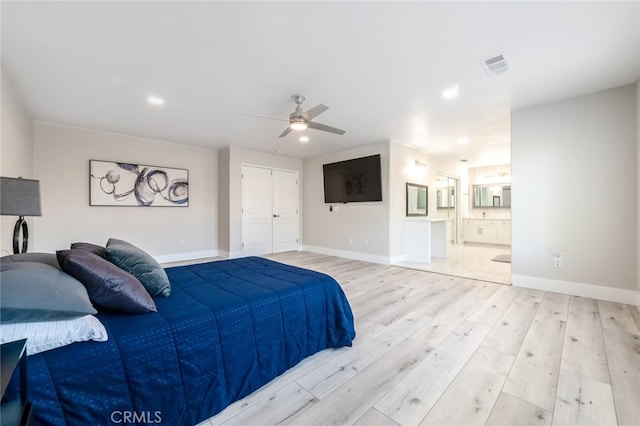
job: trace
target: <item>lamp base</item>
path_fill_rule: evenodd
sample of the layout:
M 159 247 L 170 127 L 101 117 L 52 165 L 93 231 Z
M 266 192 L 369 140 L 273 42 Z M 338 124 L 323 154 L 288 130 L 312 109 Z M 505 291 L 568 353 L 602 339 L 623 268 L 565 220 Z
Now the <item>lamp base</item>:
M 13 240 L 13 250 L 14 254 L 23 253 L 27 253 L 28 241 L 28 227 L 26 222 L 24 216 L 20 216 L 16 223 L 14 227 Z M 20 230 L 22 230 L 22 235 L 23 239 L 22 243 L 22 247 L 21 251 L 19 245 L 20 241 Z

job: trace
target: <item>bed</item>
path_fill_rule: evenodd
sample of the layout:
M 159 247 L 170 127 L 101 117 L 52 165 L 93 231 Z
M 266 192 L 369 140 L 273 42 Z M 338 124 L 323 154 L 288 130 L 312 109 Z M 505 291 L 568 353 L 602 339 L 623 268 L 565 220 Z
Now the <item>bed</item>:
M 158 311 L 139 315 L 132 315 L 102 310 L 96 316 L 107 330 L 108 340 L 103 342 L 81 342 L 28 356 L 28 378 L 29 398 L 33 405 L 35 424 L 101 424 L 124 423 L 128 420 L 138 423 L 182 425 L 196 424 L 218 413 L 231 403 L 248 395 L 309 356 L 327 348 L 350 347 L 355 336 L 352 310 L 339 284 L 328 275 L 256 257 L 248 257 L 165 269 L 171 285 L 170 297 L 152 297 Z M 17 392 L 15 385 L 9 392 Z

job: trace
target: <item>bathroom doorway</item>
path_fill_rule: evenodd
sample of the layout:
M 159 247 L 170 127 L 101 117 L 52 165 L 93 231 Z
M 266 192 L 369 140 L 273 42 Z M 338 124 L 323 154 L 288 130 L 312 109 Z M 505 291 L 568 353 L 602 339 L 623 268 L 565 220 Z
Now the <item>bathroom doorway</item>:
M 450 223 L 450 249 L 445 257 L 431 257 L 431 263 L 423 263 L 408 261 L 402 261 L 397 265 L 406 267 L 462 277 L 483 280 L 503 284 L 511 284 L 510 208 L 493 207 L 489 208 L 475 208 L 471 198 L 473 194 L 470 184 L 470 194 L 461 194 L 460 189 L 460 181 L 459 177 L 437 172 L 436 177 L 435 193 L 436 201 L 436 211 L 434 217 L 438 219 L 448 219 Z M 471 227 L 495 227 L 496 242 L 475 242 L 471 236 L 478 234 Z M 497 241 L 499 236 L 506 241 Z M 510 201 L 510 182 L 508 197 Z M 469 202 L 469 207 L 462 204 Z
M 459 228 L 458 207 L 459 203 L 458 196 L 459 192 L 458 187 L 460 180 L 456 177 L 441 173 L 437 173 L 436 178 L 436 218 L 448 218 L 451 224 L 450 228 L 451 230 L 449 239 L 451 244 L 457 244 L 458 240 Z

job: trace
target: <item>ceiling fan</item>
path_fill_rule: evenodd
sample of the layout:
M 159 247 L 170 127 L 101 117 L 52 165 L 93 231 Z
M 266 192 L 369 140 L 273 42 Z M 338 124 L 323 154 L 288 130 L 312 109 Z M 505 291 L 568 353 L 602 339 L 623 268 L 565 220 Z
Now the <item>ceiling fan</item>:
M 317 116 L 329 109 L 326 105 L 320 104 L 312 108 L 305 112 L 302 111 L 302 106 L 301 106 L 305 99 L 305 97 L 301 95 L 295 95 L 291 97 L 296 102 L 296 108 L 294 112 L 290 114 L 289 119 L 262 115 L 250 114 L 246 113 L 244 115 L 290 122 L 289 123 L 289 127 L 286 128 L 279 137 L 281 138 L 286 136 L 293 130 L 304 130 L 308 128 L 329 132 L 341 135 L 346 131 L 336 128 L 312 121 Z

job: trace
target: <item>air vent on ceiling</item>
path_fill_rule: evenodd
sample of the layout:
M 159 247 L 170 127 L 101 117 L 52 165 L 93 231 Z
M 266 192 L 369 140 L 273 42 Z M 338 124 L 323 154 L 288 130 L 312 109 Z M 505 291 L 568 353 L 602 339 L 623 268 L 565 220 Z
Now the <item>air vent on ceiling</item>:
M 482 65 L 485 70 L 490 77 L 498 76 L 508 71 L 509 69 L 509 64 L 505 55 L 501 54 L 496 56 L 486 59 L 482 61 Z

